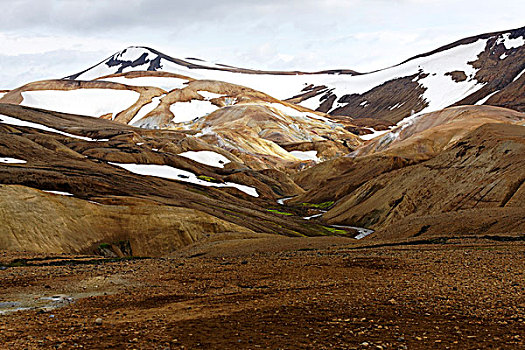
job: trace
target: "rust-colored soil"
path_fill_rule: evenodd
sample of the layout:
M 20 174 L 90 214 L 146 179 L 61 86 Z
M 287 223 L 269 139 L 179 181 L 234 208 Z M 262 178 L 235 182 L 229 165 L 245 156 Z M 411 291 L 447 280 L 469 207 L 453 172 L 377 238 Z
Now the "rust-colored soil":
M 210 348 L 233 349 L 289 349 L 293 348 L 330 349 L 364 348 L 373 349 L 405 349 L 434 348 L 471 349 L 486 348 L 519 349 L 525 347 L 525 283 L 523 261 L 525 250 L 521 237 L 514 237 L 512 242 L 490 239 L 473 238 L 413 242 L 373 248 L 344 238 L 291 238 L 266 236 L 262 238 L 210 242 L 188 247 L 169 258 L 110 261 L 91 261 L 86 257 L 57 256 L 54 260 L 20 260 L 11 267 L 0 269 L 1 302 L 61 294 L 86 296 L 65 307 L 48 311 L 28 310 L 0 316 L 0 349 L 179 349 Z M 0 267 L 22 257 L 24 253 L 4 253 L 0 258 Z

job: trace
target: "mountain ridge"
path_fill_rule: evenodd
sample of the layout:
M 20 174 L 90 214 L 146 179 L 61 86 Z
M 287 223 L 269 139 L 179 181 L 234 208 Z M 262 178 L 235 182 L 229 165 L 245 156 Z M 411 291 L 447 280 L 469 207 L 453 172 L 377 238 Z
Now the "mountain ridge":
M 513 81 L 525 68 L 525 51 L 524 46 L 525 26 L 517 29 L 493 32 L 464 38 L 425 53 L 413 56 L 395 65 L 365 73 L 344 69 L 337 69 L 312 72 L 263 70 L 241 68 L 223 64 L 214 64 L 196 58 L 178 59 L 145 46 L 132 46 L 116 53 L 88 69 L 65 78 L 70 79 L 93 79 L 99 76 L 122 73 L 136 70 L 173 72 L 197 79 L 214 79 L 247 86 L 284 100 L 332 115 L 362 119 L 373 118 L 385 124 L 393 125 L 414 113 L 430 112 L 453 105 L 486 103 L 485 98 L 491 98 L 493 105 L 523 110 L 523 102 L 511 104 L 505 90 L 510 85 L 522 85 L 520 78 L 518 84 Z M 441 97 L 441 91 L 448 92 Z

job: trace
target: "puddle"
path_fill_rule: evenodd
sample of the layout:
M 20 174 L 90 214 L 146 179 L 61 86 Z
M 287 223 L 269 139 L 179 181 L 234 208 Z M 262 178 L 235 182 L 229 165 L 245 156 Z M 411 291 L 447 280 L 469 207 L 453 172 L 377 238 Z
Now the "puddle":
M 15 312 L 19 311 L 30 310 L 45 310 L 47 311 L 66 306 L 74 302 L 75 299 L 73 297 L 66 295 L 54 295 L 49 297 L 27 296 L 20 301 L 6 301 L 0 302 L 0 315 L 4 315 Z
M 57 294 L 50 296 L 26 295 L 19 295 L 15 301 L 0 301 L 0 316 L 10 314 L 18 311 L 35 310 L 50 311 L 59 308 L 67 306 L 75 302 L 76 300 L 92 296 L 102 295 L 106 293 L 102 292 L 92 293 L 78 293 L 73 296 L 64 294 Z

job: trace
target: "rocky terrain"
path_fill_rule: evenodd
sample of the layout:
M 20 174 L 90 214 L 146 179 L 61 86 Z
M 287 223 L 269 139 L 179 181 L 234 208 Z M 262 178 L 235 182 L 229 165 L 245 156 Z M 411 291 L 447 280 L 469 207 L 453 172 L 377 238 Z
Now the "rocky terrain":
M 163 259 L 105 260 L 95 257 L 62 255 L 51 257 L 43 255 L 11 254 L 0 255 L 0 264 L 11 266 L 0 272 L 3 311 L 23 309 L 0 317 L 0 348 L 79 349 L 226 349 L 290 348 L 341 349 L 521 349 L 524 345 L 525 313 L 523 255 L 523 241 L 509 242 L 478 238 L 452 238 L 447 241 L 413 241 L 381 246 L 357 245 L 345 238 L 283 238 L 269 237 L 213 242 L 187 248 Z

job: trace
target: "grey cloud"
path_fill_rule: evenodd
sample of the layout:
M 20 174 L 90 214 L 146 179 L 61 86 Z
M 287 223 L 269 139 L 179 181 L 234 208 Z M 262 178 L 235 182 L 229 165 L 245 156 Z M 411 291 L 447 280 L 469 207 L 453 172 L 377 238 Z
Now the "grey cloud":
M 305 0 L 307 1 L 249 0 L 242 1 L 234 0 L 200 0 L 196 1 L 136 0 L 15 0 L 0 3 L 0 9 L 4 15 L 0 25 L 0 30 L 10 30 L 34 28 L 44 28 L 51 31 L 63 30 L 86 33 L 119 30 L 134 28 L 177 29 L 194 26 L 204 23 L 210 25 L 217 23 L 231 27 L 250 27 L 254 23 L 263 20 L 269 23 L 284 21 L 301 23 L 301 18 L 313 17 L 318 19 L 321 14 L 329 14 L 337 12 L 337 3 L 346 8 L 349 3 L 359 3 L 363 1 L 329 1 L 331 6 L 325 6 L 324 1 Z
M 0 24 L 0 39 L 9 37 L 2 42 L 11 43 L 18 37 L 27 38 L 46 36 L 64 44 L 47 47 L 48 40 L 37 49 L 44 53 L 31 56 L 18 57 L 19 61 L 0 56 L 0 89 L 9 81 L 26 80 L 19 62 L 24 62 L 27 72 L 37 78 L 66 75 L 83 69 L 129 45 L 151 46 L 173 56 L 184 54 L 233 65 L 264 69 L 309 69 L 346 68 L 362 70 L 383 68 L 385 64 L 394 64 L 411 56 L 435 48 L 437 38 L 455 40 L 466 36 L 523 25 L 522 15 L 525 11 L 523 0 L 508 0 L 503 8 L 499 0 L 487 0 L 480 7 L 477 0 L 454 1 L 448 0 L 183 0 L 0 0 L 1 19 Z M 4 44 L 0 54 L 16 54 L 16 44 Z M 93 47 L 93 51 L 102 51 L 99 56 L 86 54 L 94 43 L 105 48 Z M 45 52 L 57 49 L 71 49 L 61 51 L 62 57 Z M 75 53 L 74 48 L 82 45 L 83 54 Z M 413 41 L 405 40 L 415 33 L 419 34 Z M 378 32 L 385 32 L 386 36 L 373 36 Z M 264 46 L 269 46 L 269 50 L 260 50 Z M 40 74 L 47 71 L 54 73 L 47 75 Z

